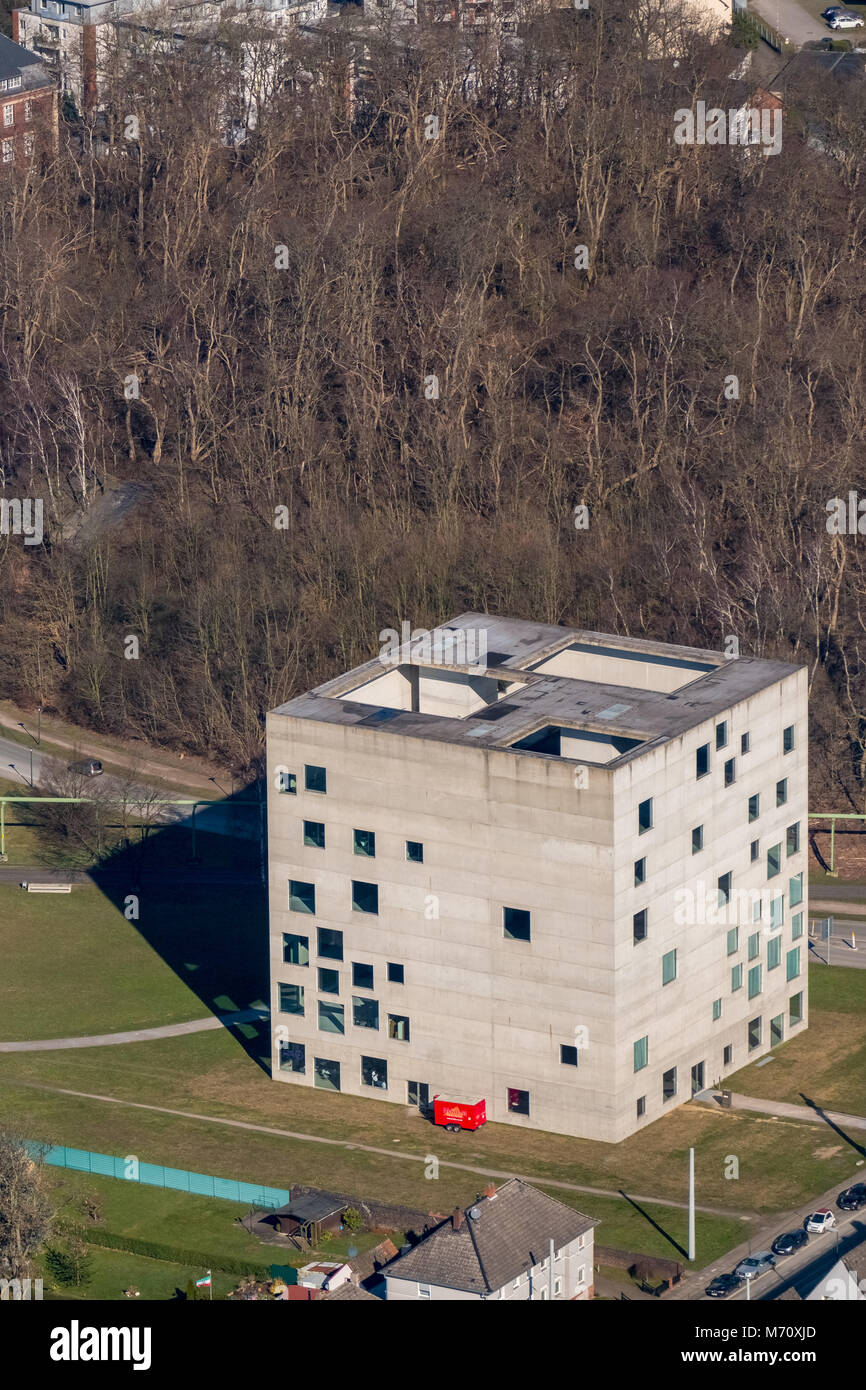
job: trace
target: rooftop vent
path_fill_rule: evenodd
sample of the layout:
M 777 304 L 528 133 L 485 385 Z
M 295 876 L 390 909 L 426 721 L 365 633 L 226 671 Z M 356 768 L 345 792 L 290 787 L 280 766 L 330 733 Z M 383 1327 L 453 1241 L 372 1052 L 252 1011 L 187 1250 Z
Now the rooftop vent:
M 631 708 L 631 705 L 619 703 L 610 706 L 598 713 L 596 717 L 599 719 L 612 719 L 620 716 Z

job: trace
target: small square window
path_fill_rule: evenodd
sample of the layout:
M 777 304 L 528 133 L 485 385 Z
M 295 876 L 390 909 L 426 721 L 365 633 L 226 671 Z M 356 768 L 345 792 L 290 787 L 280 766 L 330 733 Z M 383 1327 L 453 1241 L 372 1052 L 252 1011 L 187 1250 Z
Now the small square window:
M 729 1044 L 724 1047 L 723 1056 L 723 1066 L 728 1066 L 732 1063 L 733 1049 L 732 1044 Z
M 727 721 L 723 721 L 716 726 L 715 733 L 715 744 L 717 750 L 721 750 L 727 745 L 728 737 L 728 728 Z
M 279 983 L 279 1012 L 300 1015 L 304 1015 L 304 986 L 295 984 Z
M 303 842 L 305 846 L 317 847 L 323 849 L 325 848 L 325 825 L 321 823 L 309 821 L 304 821 L 304 831 Z
M 769 849 L 767 857 L 767 878 L 769 879 L 778 875 L 781 869 L 781 844 L 777 844 Z
M 531 937 L 531 920 L 529 910 L 506 907 L 503 909 L 504 937 L 509 940 L 530 941 Z
M 713 1021 L 718 1021 L 722 1015 L 722 999 L 719 998 L 713 1001 L 712 1012 L 712 1017 Z
M 638 810 L 638 832 L 641 834 L 651 829 L 653 824 L 653 820 L 652 797 L 640 803 Z
M 352 881 L 352 910 L 375 915 L 378 914 L 378 885 L 371 883 Z
M 750 824 L 759 818 L 760 811 L 760 794 L 755 794 L 749 797 L 748 806 L 748 818 Z
M 409 862 L 418 863 L 423 863 L 424 859 L 424 852 L 423 843 L 412 841 L 406 841 L 406 857 Z
M 695 854 L 703 849 L 704 839 L 704 829 L 702 825 L 692 829 L 692 853 Z
M 378 1001 L 364 997 L 353 996 L 352 1002 L 353 1010 L 353 1022 L 355 1026 L 371 1029 L 379 1029 L 379 1008 Z
M 787 828 L 786 835 L 786 854 L 790 856 L 798 852 L 800 848 L 800 826 L 798 822 Z
M 647 909 L 642 909 L 633 915 L 633 940 L 635 944 L 646 939 L 648 931 L 648 918 Z
M 283 958 L 285 963 L 298 966 L 307 966 L 309 962 L 309 938 L 305 936 L 283 933 Z
M 320 1031 L 342 1034 L 345 1032 L 344 1011 L 344 1005 L 320 999 L 318 1003 L 318 1027 Z
M 635 1073 L 648 1066 L 648 1036 L 645 1036 L 633 1043 L 633 1068 Z
M 776 806 L 779 807 L 787 803 L 787 779 L 782 779 L 776 783 Z
M 675 1097 L 677 1090 L 677 1068 L 675 1067 L 664 1072 L 663 1077 L 663 1102 L 666 1102 Z
M 646 879 L 646 858 L 638 859 L 634 864 L 634 886 L 639 886 L 645 883 Z
M 747 755 L 750 751 L 750 732 L 746 732 L 741 735 L 741 755 Z
M 375 833 L 371 831 L 355 829 L 353 832 L 353 850 L 355 854 L 367 857 L 375 857 Z
M 354 962 L 352 964 L 352 979 L 353 987 L 357 988 L 372 989 L 374 986 L 374 969 L 372 965 Z
M 324 993 L 339 994 L 340 990 L 339 977 L 339 971 L 335 969 L 318 967 L 318 984 L 319 992 Z
M 394 1040 L 408 1042 L 410 1041 L 410 1017 L 388 1014 L 388 1037 Z
M 512 1088 L 508 1088 L 507 1093 L 507 1108 L 508 1112 L 528 1116 L 530 1113 L 530 1096 L 528 1091 Z
M 300 1043 L 280 1041 L 278 1048 L 278 1069 L 299 1074 L 305 1074 L 305 1045 Z
M 278 791 L 282 794 L 297 794 L 297 775 L 282 769 L 277 772 L 277 779 Z
M 783 731 L 783 753 L 787 754 L 794 749 L 795 744 L 794 731 L 794 726 L 788 726 Z
M 754 862 L 758 860 L 760 856 L 760 840 L 753 840 L 750 845 L 750 862 Z
M 404 964 L 389 962 L 387 965 L 387 976 L 388 982 L 404 984 Z
M 708 743 L 699 747 L 696 751 L 696 779 L 699 779 L 708 774 L 710 767 L 710 746 Z
M 322 793 L 326 793 L 327 789 L 327 776 L 325 768 L 313 765 L 305 765 L 305 787 L 307 791 Z
M 674 949 L 662 955 L 662 984 L 663 986 L 675 980 L 677 975 L 677 951 Z
M 572 1045 L 560 1045 L 561 1064 L 576 1067 L 578 1066 L 578 1050 L 576 1046 Z
M 325 928 L 317 928 L 317 953 L 319 957 L 341 961 L 343 960 L 343 934 L 340 930 Z
M 289 880 L 289 907 L 292 911 L 315 914 L 315 887 L 311 883 Z
M 341 1087 L 340 1080 L 340 1062 L 328 1059 L 314 1058 L 314 1085 L 318 1088 L 334 1091 L 340 1091 Z
M 736 780 L 736 760 L 732 758 L 726 761 L 724 765 L 724 783 L 725 787 L 733 785 Z
M 388 1065 L 385 1059 L 361 1056 L 361 1081 L 363 1085 L 378 1089 L 388 1089 Z M 426 1295 L 420 1295 L 430 1297 L 429 1286 L 419 1285 L 419 1291 L 422 1287 L 427 1289 Z
M 646 1096 L 642 1096 L 637 1099 L 636 1108 L 637 1118 L 642 1118 L 646 1112 Z

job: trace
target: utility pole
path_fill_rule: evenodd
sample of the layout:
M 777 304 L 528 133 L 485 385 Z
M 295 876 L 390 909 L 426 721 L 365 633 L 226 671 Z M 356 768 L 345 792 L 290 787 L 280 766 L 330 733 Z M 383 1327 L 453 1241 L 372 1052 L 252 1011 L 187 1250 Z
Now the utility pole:
M 688 1225 L 688 1258 L 691 1263 L 695 1260 L 695 1201 L 694 1178 L 694 1161 L 695 1151 L 693 1147 L 689 1149 L 689 1202 Z

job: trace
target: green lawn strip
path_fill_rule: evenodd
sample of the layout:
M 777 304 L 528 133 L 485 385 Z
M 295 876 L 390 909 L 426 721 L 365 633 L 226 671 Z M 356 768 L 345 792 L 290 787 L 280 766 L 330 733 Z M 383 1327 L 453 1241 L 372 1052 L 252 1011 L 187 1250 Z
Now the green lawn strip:
M 86 1285 L 78 1288 L 53 1286 L 44 1270 L 44 1256 L 36 1261 L 37 1269 L 45 1278 L 44 1297 L 49 1300 L 68 1301 L 122 1301 L 131 1307 L 142 1301 L 169 1300 L 186 1291 L 188 1282 L 204 1275 L 205 1267 L 166 1262 L 125 1252 L 107 1250 L 92 1246 L 90 1250 L 91 1276 Z M 214 1269 L 213 1274 L 213 1299 L 223 1299 L 238 1284 L 238 1276 Z M 122 1291 L 129 1286 L 138 1287 L 141 1297 L 127 1300 Z M 208 1298 L 207 1288 L 198 1290 L 199 1297 Z

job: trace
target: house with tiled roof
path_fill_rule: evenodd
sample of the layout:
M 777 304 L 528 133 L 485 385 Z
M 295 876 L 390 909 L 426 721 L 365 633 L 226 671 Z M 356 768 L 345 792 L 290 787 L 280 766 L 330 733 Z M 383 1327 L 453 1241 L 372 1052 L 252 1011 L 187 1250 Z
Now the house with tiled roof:
M 387 1300 L 589 1300 L 593 1291 L 593 1230 L 597 1222 L 521 1180 L 511 1179 L 498 1189 L 490 1186 L 477 1202 L 464 1210 L 460 1208 L 384 1269 Z

